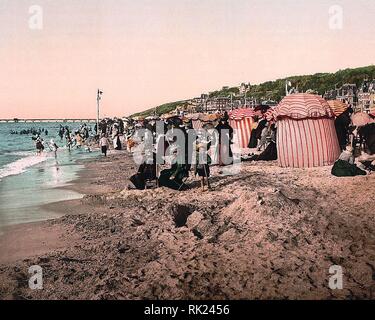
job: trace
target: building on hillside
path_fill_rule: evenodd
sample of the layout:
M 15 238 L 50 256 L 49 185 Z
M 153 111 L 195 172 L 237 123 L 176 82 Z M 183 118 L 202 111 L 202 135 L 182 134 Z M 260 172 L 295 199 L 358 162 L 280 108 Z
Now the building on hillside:
M 356 84 L 344 84 L 342 87 L 327 91 L 324 95 L 325 100 L 339 100 L 354 107 L 356 106 L 357 102 L 357 92 L 358 90 Z
M 187 113 L 193 113 L 204 112 L 209 96 L 208 94 L 201 94 L 201 96 L 200 97 L 196 97 L 192 99 L 187 101 L 187 105 L 186 110 Z
M 306 90 L 306 93 L 309 94 L 319 95 L 319 92 L 317 90 L 311 89 Z
M 205 94 L 200 95 L 202 96 L 189 100 L 186 104 L 185 112 L 190 113 L 197 113 L 202 112 L 213 113 L 229 111 L 240 108 L 254 108 L 260 105 L 276 106 L 277 102 L 273 100 L 269 99 L 259 99 L 252 97 L 247 97 L 246 100 L 244 95 L 233 95 L 225 97 L 213 97 L 209 98 L 209 96 Z
M 369 81 L 370 80 L 365 80 L 360 88 L 358 92 L 358 103 L 357 108 L 363 112 L 365 112 L 370 113 L 375 111 L 375 80 Z
M 276 101 L 272 100 L 265 100 L 261 102 L 261 105 L 266 105 L 272 107 L 274 107 L 278 105 L 278 103 Z
M 250 83 L 246 84 L 247 83 L 242 83 L 239 87 L 239 94 L 241 95 L 245 95 L 245 93 L 247 93 L 249 91 L 250 87 Z
M 345 84 L 338 90 L 338 94 L 337 99 L 343 102 L 352 106 L 355 106 L 357 102 L 357 96 L 356 98 L 357 90 L 357 86 L 354 84 Z
M 331 89 L 333 90 L 329 90 L 325 92 L 324 96 L 323 96 L 325 100 L 336 100 L 337 94 L 337 90 L 335 89 Z
M 232 105 L 233 99 L 229 97 L 218 97 L 214 98 L 211 98 L 207 100 L 205 108 L 205 111 L 210 113 L 217 112 L 221 112 L 228 111 L 232 110 L 233 106 Z

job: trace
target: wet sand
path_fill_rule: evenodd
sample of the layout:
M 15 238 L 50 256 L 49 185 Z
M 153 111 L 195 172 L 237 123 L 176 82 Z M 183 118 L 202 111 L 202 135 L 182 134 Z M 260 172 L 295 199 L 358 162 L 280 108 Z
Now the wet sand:
M 304 170 L 279 168 L 276 162 L 243 163 L 240 175 L 220 176 L 217 168 L 212 168 L 212 192 L 201 192 L 199 179 L 192 177 L 187 182 L 191 189 L 182 193 L 162 188 L 144 191 L 126 190 L 127 178 L 136 171 L 136 166 L 125 152 L 107 158 L 85 163 L 87 168 L 71 188 L 87 195 L 82 199 L 51 204 L 45 207 L 65 215 L 59 219 L 11 228 L 0 238 L 0 298 L 5 299 L 373 299 L 375 287 L 375 213 L 372 192 L 375 186 L 375 175 L 351 178 L 338 178 L 331 176 L 329 167 Z M 28 267 L 37 264 L 43 268 L 44 290 L 33 291 L 28 288 Z M 332 290 L 328 287 L 329 269 L 333 264 L 342 266 L 344 273 L 344 290 Z

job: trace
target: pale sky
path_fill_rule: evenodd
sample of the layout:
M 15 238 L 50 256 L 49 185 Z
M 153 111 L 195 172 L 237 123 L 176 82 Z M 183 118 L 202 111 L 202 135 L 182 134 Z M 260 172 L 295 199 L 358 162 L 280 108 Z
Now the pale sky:
M 219 89 L 225 85 L 233 86 L 245 82 L 258 83 L 287 76 L 320 72 L 333 72 L 339 69 L 375 64 L 375 1 L 370 0 L 136 0 L 0 0 L 0 118 L 62 118 L 95 117 L 97 87 L 104 91 L 102 103 L 103 116 L 124 116 L 164 103 L 198 96 L 202 93 Z M 40 5 L 43 9 L 43 30 L 33 30 L 29 28 L 29 9 L 30 5 Z M 343 30 L 329 29 L 329 8 L 333 5 L 341 5 L 343 9 Z

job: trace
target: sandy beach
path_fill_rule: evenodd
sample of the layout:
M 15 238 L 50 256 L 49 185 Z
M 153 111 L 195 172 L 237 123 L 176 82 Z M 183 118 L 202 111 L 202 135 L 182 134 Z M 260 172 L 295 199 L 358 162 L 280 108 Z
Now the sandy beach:
M 126 190 L 127 180 L 137 169 L 129 155 L 123 151 L 94 161 L 85 162 L 86 169 L 70 188 L 86 195 L 83 199 L 54 203 L 46 208 L 65 215 L 60 218 L 44 222 L 10 227 L 0 238 L 0 299 L 373 299 L 375 287 L 375 237 L 374 204 L 371 192 L 375 186 L 375 175 L 351 178 L 337 178 L 330 175 L 330 167 L 311 169 L 285 169 L 278 167 L 276 162 L 243 163 L 240 174 L 232 176 L 220 176 L 218 166 L 212 169 L 212 192 L 201 192 L 198 178 L 190 177 L 187 183 L 191 188 L 187 191 L 179 192 L 163 188 L 143 191 Z M 39 264 L 43 269 L 43 290 L 30 290 L 28 286 L 28 267 Z M 342 290 L 331 290 L 328 286 L 331 265 L 343 266 L 344 282 Z

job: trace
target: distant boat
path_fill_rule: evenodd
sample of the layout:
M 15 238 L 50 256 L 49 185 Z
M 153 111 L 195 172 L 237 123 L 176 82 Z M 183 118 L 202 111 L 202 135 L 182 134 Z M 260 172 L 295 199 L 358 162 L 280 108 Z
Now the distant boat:
M 18 123 L 19 121 L 19 119 L 17 118 L 15 118 L 13 119 L 15 123 Z

